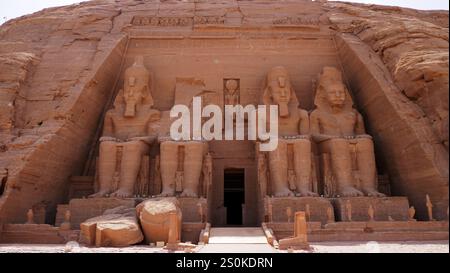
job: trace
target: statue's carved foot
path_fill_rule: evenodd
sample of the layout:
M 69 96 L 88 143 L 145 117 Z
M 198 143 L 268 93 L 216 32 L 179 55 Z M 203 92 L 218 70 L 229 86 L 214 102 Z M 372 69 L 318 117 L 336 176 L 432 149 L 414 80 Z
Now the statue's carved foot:
M 353 197 L 364 196 L 364 194 L 360 191 L 352 187 L 344 187 L 340 192 L 340 196 L 343 197 Z
M 299 190 L 298 195 L 298 196 L 305 197 L 317 197 L 320 196 L 316 193 L 308 190 Z
M 98 192 L 90 195 L 89 194 L 88 198 L 98 198 L 105 197 L 108 193 L 109 195 L 109 190 L 102 190 Z
M 288 189 L 284 189 L 284 190 L 274 193 L 274 196 L 277 197 L 292 197 L 296 195 L 291 191 Z
M 363 191 L 367 196 L 372 197 L 385 197 L 386 195 L 377 191 L 378 190 L 372 189 L 363 189 Z
M 189 189 L 185 189 L 180 195 L 182 197 L 198 197 L 198 196 L 194 191 Z
M 131 191 L 123 189 L 120 189 L 111 194 L 111 197 L 124 198 L 129 198 L 133 196 L 133 193 Z
M 156 196 L 161 197 L 172 197 L 176 194 L 175 193 L 174 191 L 164 191 L 158 195 Z

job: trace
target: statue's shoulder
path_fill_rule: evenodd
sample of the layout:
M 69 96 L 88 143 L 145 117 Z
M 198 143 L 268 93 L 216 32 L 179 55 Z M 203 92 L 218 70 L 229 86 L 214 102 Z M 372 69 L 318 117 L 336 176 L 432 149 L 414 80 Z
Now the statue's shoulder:
M 357 117 L 357 118 L 362 117 L 362 116 L 358 110 L 354 108 L 353 107 L 351 113 Z
M 320 111 L 320 110 L 316 108 L 317 109 L 312 110 L 310 114 L 309 113 L 310 117 L 316 117 L 320 116 L 322 111 Z
M 148 109 L 148 115 L 152 120 L 159 119 L 160 119 L 161 115 L 161 111 L 158 110 L 150 107 Z
M 308 117 L 308 111 L 305 110 L 301 108 L 298 108 L 298 112 L 299 114 L 302 118 L 304 117 Z
M 117 110 L 114 108 L 110 109 L 105 113 L 105 118 L 110 118 L 116 115 L 117 113 L 116 114 Z

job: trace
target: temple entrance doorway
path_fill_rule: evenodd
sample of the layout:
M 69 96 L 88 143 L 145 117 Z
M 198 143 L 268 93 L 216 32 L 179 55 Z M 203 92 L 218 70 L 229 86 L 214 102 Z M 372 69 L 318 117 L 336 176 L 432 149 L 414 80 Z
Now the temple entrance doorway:
M 226 226 L 239 226 L 243 225 L 243 206 L 245 203 L 245 169 L 231 168 L 233 169 L 224 169 L 224 205 L 226 209 Z

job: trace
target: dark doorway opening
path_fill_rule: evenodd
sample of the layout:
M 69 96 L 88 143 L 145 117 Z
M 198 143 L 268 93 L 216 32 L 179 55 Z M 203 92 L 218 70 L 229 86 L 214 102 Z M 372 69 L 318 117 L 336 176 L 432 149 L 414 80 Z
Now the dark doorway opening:
M 242 225 L 243 223 L 242 206 L 245 202 L 245 173 L 244 169 L 225 169 L 224 172 L 224 205 L 227 210 L 227 225 Z
M 0 177 L 0 196 L 3 195 L 3 194 L 5 190 L 7 180 L 7 176 L 3 177 Z

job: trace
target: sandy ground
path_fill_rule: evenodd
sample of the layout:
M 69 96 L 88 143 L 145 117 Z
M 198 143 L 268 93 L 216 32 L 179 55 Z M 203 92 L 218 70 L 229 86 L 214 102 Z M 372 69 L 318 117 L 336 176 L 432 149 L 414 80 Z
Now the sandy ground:
M 449 241 L 434 241 L 430 242 L 370 242 L 366 243 L 358 242 L 343 242 L 313 243 L 311 245 L 314 253 L 449 253 Z M 135 246 L 123 248 L 93 248 L 80 246 L 72 241 L 65 245 L 36 245 L 14 244 L 0 244 L 0 253 L 91 253 L 159 253 L 167 251 L 160 248 L 147 246 Z M 214 252 L 231 252 L 238 253 L 245 249 L 250 251 L 258 247 L 252 248 L 252 244 L 233 245 L 236 246 L 215 244 L 213 248 Z M 202 250 L 203 246 L 198 246 L 194 252 L 210 252 Z M 275 249 L 274 252 L 282 252 Z

